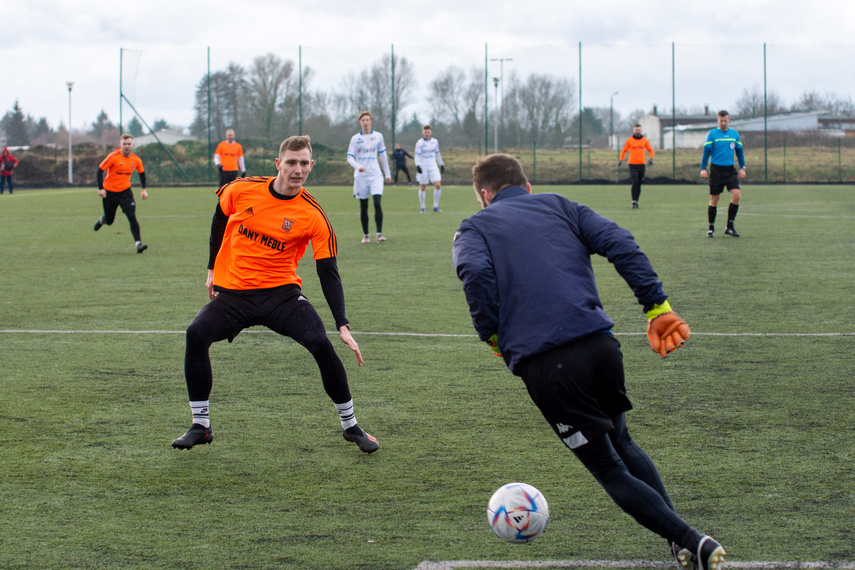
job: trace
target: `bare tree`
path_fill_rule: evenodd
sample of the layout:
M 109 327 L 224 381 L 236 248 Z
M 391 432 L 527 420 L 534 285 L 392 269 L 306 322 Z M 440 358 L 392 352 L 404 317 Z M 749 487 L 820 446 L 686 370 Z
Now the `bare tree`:
M 792 110 L 797 111 L 805 111 L 824 110 L 836 115 L 851 115 L 855 114 L 855 105 L 850 97 L 842 98 L 833 93 L 828 92 L 823 95 L 816 91 L 804 91 L 792 106 Z
M 411 103 L 411 98 L 417 84 L 413 67 L 407 59 L 398 56 L 384 55 L 380 61 L 373 64 L 370 69 L 362 71 L 358 77 L 352 74 L 343 78 L 338 92 L 333 95 L 338 120 L 343 123 L 350 121 L 355 123 L 355 119 L 359 112 L 366 110 L 371 111 L 374 121 L 375 127 L 381 130 L 391 126 L 391 120 L 393 105 L 397 116 L 401 116 L 403 109 Z M 392 80 L 394 74 L 394 95 Z
M 294 118 L 290 110 L 293 106 L 298 91 L 297 78 L 294 73 L 294 63 L 290 60 L 283 60 L 274 54 L 269 54 L 255 58 L 249 72 L 249 106 L 250 114 L 247 121 L 251 126 L 252 132 L 270 140 L 284 138 Z
M 462 133 L 466 128 L 467 118 L 477 117 L 477 112 L 480 108 L 484 90 L 483 83 L 483 71 L 476 68 L 470 70 L 468 79 L 463 68 L 452 65 L 442 72 L 430 83 L 430 92 L 428 99 L 432 107 L 432 117 L 450 125 Z
M 575 83 L 572 79 L 560 78 L 545 74 L 530 74 L 525 83 L 518 81 L 516 74 L 512 72 L 509 82 L 510 87 L 505 97 L 505 122 L 508 136 L 519 146 L 535 141 L 544 146 L 561 147 L 566 136 L 575 102 Z
M 756 84 L 751 89 L 747 88 L 743 89 L 742 93 L 735 103 L 734 114 L 739 116 L 752 117 L 775 113 L 784 110 L 780 97 L 774 90 L 767 91 L 764 101 L 764 94 Z
M 203 76 L 197 85 L 194 106 L 196 115 L 190 129 L 193 135 L 207 138 L 209 103 L 209 86 L 210 88 L 210 115 L 211 135 L 215 138 L 222 135 L 227 128 L 242 129 L 244 117 L 248 114 L 249 96 L 245 68 L 231 62 L 226 70 Z

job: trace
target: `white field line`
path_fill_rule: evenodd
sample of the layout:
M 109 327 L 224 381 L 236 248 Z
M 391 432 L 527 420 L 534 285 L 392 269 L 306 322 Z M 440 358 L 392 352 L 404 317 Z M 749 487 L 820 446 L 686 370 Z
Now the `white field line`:
M 540 568 L 552 569 L 563 568 L 606 568 L 621 569 L 644 568 L 675 568 L 676 562 L 633 560 L 556 560 L 554 561 L 441 561 L 433 562 L 425 561 L 419 564 L 415 570 L 454 570 L 460 568 L 510 568 L 517 569 Z M 822 569 L 851 570 L 855 569 L 855 562 L 795 562 L 773 561 L 757 561 L 735 562 L 726 561 L 721 566 L 722 570 L 735 569 L 755 570 L 802 569 Z
M 61 330 L 39 329 L 0 329 L 0 334 L 128 334 L 132 335 L 139 334 L 184 334 L 185 330 Z M 750 332 L 738 333 L 709 333 L 692 331 L 692 336 L 759 337 L 830 337 L 855 336 L 855 332 L 805 333 L 754 333 Z M 354 336 L 360 335 L 414 337 L 465 338 L 477 338 L 477 335 L 471 334 L 417 333 L 350 331 Z M 269 329 L 247 329 L 241 334 L 275 334 Z M 647 334 L 643 332 L 616 332 L 615 336 L 639 336 Z M 335 334 L 339 331 L 327 331 L 328 334 Z

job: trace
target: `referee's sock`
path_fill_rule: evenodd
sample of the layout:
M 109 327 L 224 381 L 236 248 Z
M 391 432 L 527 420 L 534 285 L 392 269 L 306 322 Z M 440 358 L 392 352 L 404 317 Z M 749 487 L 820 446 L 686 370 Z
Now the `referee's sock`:
M 710 206 L 712 205 L 708 206 L 708 221 L 711 226 L 714 225 L 716 217 L 717 211 L 717 207 L 715 206 Z
M 739 206 L 738 204 L 730 203 L 728 211 L 728 218 L 727 227 L 733 227 L 734 222 Z
M 347 402 L 339 404 L 335 402 L 335 406 L 340 418 L 342 428 L 346 430 L 349 428 L 357 425 L 354 410 L 353 400 L 352 399 Z
M 201 425 L 205 427 L 210 427 L 209 412 L 209 400 L 203 401 L 190 401 L 190 405 L 193 417 L 192 423 Z

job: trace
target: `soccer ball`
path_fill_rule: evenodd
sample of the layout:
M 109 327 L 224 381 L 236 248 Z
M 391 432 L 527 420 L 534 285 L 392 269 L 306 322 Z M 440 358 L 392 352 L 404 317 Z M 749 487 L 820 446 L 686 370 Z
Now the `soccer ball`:
M 546 499 L 540 491 L 531 485 L 516 482 L 507 484 L 499 488 L 492 496 L 489 501 L 487 511 L 488 523 L 498 538 L 513 543 L 524 543 L 532 541 L 540 535 L 545 529 L 549 520 L 549 509 Z

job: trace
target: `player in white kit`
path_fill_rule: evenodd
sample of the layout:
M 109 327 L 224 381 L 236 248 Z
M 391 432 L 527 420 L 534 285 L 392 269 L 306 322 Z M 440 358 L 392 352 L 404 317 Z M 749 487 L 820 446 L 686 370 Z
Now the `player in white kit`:
M 419 190 L 420 212 L 425 213 L 426 184 L 434 183 L 434 212 L 440 212 L 439 203 L 441 192 L 441 175 L 444 171 L 444 165 L 439 150 L 438 140 L 431 137 L 432 129 L 430 125 L 424 125 L 423 130 L 423 138 L 419 139 L 415 146 L 415 161 L 417 173 L 416 179 L 419 184 Z
M 383 214 L 381 204 L 384 182 L 391 183 L 391 174 L 383 135 L 372 130 L 373 118 L 369 111 L 363 111 L 358 118 L 361 131 L 352 137 L 347 152 L 347 161 L 354 169 L 354 196 L 360 200 L 360 216 L 363 232 L 362 243 L 371 243 L 368 231 L 369 220 L 368 211 L 368 202 L 369 196 L 373 197 L 376 229 L 376 238 L 379 243 L 387 241 L 382 232 Z M 382 174 L 378 163 L 378 157 L 383 169 Z

